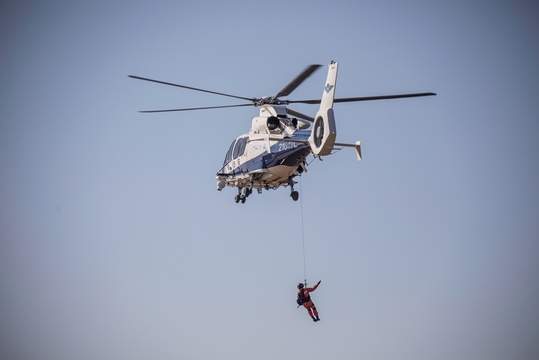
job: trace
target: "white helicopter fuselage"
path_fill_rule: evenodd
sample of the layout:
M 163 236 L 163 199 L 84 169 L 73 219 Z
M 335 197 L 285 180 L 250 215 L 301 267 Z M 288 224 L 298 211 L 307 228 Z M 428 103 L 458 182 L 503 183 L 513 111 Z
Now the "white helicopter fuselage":
M 221 190 L 226 186 L 241 188 L 270 189 L 275 189 L 281 186 L 291 185 L 292 178 L 306 170 L 306 158 L 311 152 L 308 140 L 311 132 L 300 129 L 309 127 L 309 124 L 294 118 L 289 118 L 284 107 L 277 106 L 263 105 L 260 110 L 260 115 L 252 119 L 252 126 L 249 133 L 239 136 L 231 145 L 222 167 L 217 174 L 217 189 Z
M 307 170 L 306 157 L 311 154 L 316 157 L 329 155 L 334 151 L 335 146 L 352 147 L 356 149 L 358 160 L 361 160 L 360 141 L 353 144 L 335 143 L 336 131 L 333 107 L 338 64 L 332 61 L 328 68 L 328 73 L 321 100 L 319 109 L 314 118 L 310 118 L 304 115 L 288 109 L 270 97 L 260 98 L 260 115 L 253 118 L 251 128 L 248 134 L 241 135 L 233 142 L 225 158 L 223 166 L 217 173 L 217 187 L 219 191 L 228 186 L 239 188 L 235 198 L 236 202 L 244 202 L 254 188 L 260 192 L 264 189 L 275 189 L 281 186 L 291 186 L 291 198 L 296 201 L 299 195 L 294 189 L 294 178 Z M 300 115 L 304 119 L 312 121 L 312 128 L 309 122 L 288 117 L 289 113 Z

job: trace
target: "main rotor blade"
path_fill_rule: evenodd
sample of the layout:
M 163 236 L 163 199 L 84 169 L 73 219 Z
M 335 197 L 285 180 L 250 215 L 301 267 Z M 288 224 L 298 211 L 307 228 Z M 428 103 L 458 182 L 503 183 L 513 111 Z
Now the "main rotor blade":
M 194 110 L 216 109 L 221 108 L 223 108 L 242 107 L 249 106 L 255 106 L 252 104 L 239 104 L 235 105 L 216 106 L 206 107 L 185 108 L 173 109 L 153 110 L 138 111 L 144 113 L 149 113 L 168 112 L 189 111 Z
M 132 75 L 127 75 L 130 77 L 136 79 L 167 85 L 172 86 L 183 88 L 191 90 L 204 92 L 218 95 L 230 97 L 244 100 L 252 102 L 256 101 L 258 99 L 238 96 L 229 94 L 212 91 L 198 88 L 191 87 L 183 85 L 152 79 L 146 78 L 141 77 Z
M 312 64 L 305 69 L 293 80 L 275 95 L 275 99 L 283 96 L 287 96 L 293 91 L 304 81 L 318 69 L 323 65 Z
M 419 97 L 430 96 L 434 96 L 437 94 L 435 93 L 430 92 L 426 93 L 422 93 L 400 94 L 393 95 L 377 96 L 361 97 L 345 98 L 338 98 L 333 101 L 335 102 L 348 102 L 363 101 L 380 100 L 391 99 L 404 98 Z
M 374 96 L 360 97 L 342 98 L 338 98 L 334 99 L 334 103 L 343 102 L 351 102 L 364 101 L 381 100 L 403 98 L 419 97 L 428 96 L 434 96 L 438 94 L 429 92 L 427 93 L 420 93 L 400 94 L 390 95 Z M 322 100 L 289 100 L 288 103 L 296 103 L 315 104 L 319 104 Z
M 296 111 L 289 108 L 286 108 L 286 112 L 291 115 L 308 121 L 313 122 L 314 122 L 314 118 Z

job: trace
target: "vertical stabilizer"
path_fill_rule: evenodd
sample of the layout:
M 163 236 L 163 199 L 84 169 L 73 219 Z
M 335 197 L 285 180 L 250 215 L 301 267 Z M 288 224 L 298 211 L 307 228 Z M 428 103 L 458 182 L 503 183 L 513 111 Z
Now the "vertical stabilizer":
M 329 65 L 328 73 L 326 81 L 320 106 L 320 110 L 332 108 L 335 94 L 335 90 L 337 77 L 338 63 L 332 61 Z
M 309 143 L 314 154 L 321 156 L 329 155 L 333 149 L 336 137 L 336 129 L 333 108 L 338 66 L 337 62 L 332 61 L 329 65 L 328 73 L 319 109 L 315 117 L 311 134 L 309 138 Z

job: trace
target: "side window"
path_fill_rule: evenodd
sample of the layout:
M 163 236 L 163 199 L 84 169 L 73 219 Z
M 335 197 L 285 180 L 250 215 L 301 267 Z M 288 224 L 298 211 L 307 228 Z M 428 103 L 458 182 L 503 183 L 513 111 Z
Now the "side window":
M 237 139 L 233 152 L 233 158 L 235 159 L 240 156 L 244 153 L 245 148 L 248 138 L 249 137 L 244 137 Z
M 238 152 L 238 156 L 240 156 L 244 154 L 248 138 L 246 137 L 242 137 L 244 138 L 239 139 L 237 146 L 238 148 L 239 146 Z

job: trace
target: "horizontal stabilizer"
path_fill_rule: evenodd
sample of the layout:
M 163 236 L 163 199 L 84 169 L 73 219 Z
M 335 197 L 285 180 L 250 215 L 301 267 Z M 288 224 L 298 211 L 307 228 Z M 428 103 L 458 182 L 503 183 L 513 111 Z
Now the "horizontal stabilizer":
M 361 147 L 361 141 L 358 140 L 353 144 L 340 143 L 336 143 L 334 144 L 335 146 L 350 147 L 354 147 L 356 151 L 356 155 L 359 162 L 360 161 L 362 160 Z

